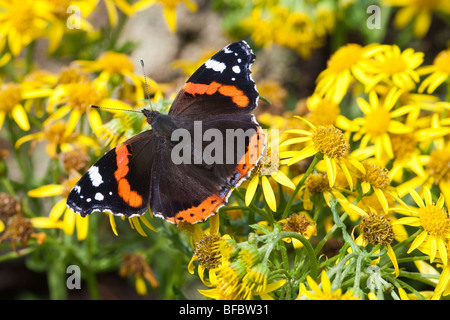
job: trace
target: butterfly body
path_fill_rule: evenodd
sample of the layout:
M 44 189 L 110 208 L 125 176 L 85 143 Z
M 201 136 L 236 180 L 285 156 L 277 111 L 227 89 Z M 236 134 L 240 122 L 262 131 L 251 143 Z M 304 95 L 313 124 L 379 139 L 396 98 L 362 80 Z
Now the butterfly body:
M 130 217 L 144 214 L 149 206 L 153 214 L 175 224 L 183 221 L 194 223 L 205 220 L 225 204 L 232 190 L 248 177 L 263 152 L 265 138 L 261 128 L 251 113 L 256 106 L 259 95 L 250 74 L 250 67 L 255 58 L 250 48 L 243 40 L 229 45 L 203 64 L 188 80 L 175 99 L 167 115 L 151 110 L 142 110 L 152 128 L 129 139 L 108 152 L 95 163 L 70 192 L 67 202 L 67 206 L 83 216 L 99 211 Z

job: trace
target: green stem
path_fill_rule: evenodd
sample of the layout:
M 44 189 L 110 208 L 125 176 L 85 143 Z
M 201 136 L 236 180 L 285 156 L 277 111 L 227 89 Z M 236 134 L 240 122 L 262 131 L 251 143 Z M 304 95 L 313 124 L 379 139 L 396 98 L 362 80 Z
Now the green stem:
M 285 219 L 288 217 L 293 202 L 300 189 L 303 185 L 307 178 L 313 171 L 318 162 L 323 159 L 323 155 L 320 153 L 316 153 L 313 160 L 308 169 L 305 173 L 302 178 L 297 185 L 295 189 L 289 199 L 287 203 L 282 217 Z
M 260 215 L 267 221 L 272 225 L 274 223 L 272 214 L 269 214 L 265 211 L 259 208 L 253 204 L 251 204 L 247 207 L 254 211 L 258 213 Z M 245 195 L 244 195 L 237 189 L 234 190 L 234 191 L 240 199 L 244 201 L 245 203 Z
M 309 258 L 310 270 L 310 274 L 313 279 L 317 279 L 318 268 L 318 264 L 316 258 L 315 252 L 310 242 L 304 237 L 300 234 L 295 232 L 281 232 L 276 237 L 274 242 L 276 242 L 282 239 L 287 238 L 294 238 L 300 241 L 303 245 L 307 252 Z

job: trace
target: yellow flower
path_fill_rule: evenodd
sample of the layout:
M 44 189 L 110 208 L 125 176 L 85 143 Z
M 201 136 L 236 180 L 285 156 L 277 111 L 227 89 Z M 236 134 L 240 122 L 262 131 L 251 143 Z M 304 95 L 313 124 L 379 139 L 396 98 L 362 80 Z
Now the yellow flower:
M 159 283 L 155 277 L 149 265 L 146 263 L 145 258 L 142 254 L 136 253 L 124 253 L 122 256 L 122 262 L 119 273 L 123 277 L 134 277 L 136 290 L 138 294 L 143 295 L 147 294 L 147 287 L 144 279 L 146 279 L 151 285 L 154 288 L 158 287 Z
M 366 66 L 370 58 L 381 51 L 385 49 L 385 46 L 375 44 L 363 47 L 357 44 L 348 44 L 340 48 L 334 53 L 328 61 L 326 69 L 320 73 L 316 81 L 317 83 L 315 90 L 315 94 L 322 96 L 334 103 L 339 103 L 347 92 L 350 85 L 355 79 L 364 82 L 369 81 L 368 75 L 366 73 Z
M 331 290 L 331 284 L 330 280 L 327 275 L 325 269 L 321 274 L 321 288 L 308 274 L 307 278 L 307 282 L 309 286 L 311 291 L 309 291 L 303 283 L 300 284 L 299 293 L 297 300 L 309 299 L 310 300 L 359 300 L 359 298 L 353 295 L 352 289 L 349 290 L 343 295 L 341 287 L 334 291 Z
M 418 92 L 423 93 L 427 87 L 427 93 L 431 94 L 443 83 L 449 79 L 450 75 L 450 49 L 446 49 L 448 50 L 441 51 L 436 57 L 433 62 L 433 65 L 429 66 L 425 66 L 419 69 L 418 71 L 420 75 L 423 75 L 431 73 L 426 79 L 424 79 L 419 87 Z
M 135 12 L 143 10 L 156 3 L 156 2 L 160 2 L 163 6 L 164 16 L 166 20 L 171 31 L 174 32 L 176 31 L 176 8 L 179 3 L 183 3 L 187 6 L 190 11 L 197 11 L 197 4 L 190 0 L 140 0 L 132 5 L 132 11 Z
M 395 230 L 388 217 L 383 213 L 379 213 L 369 207 L 369 212 L 361 217 L 361 220 L 358 226 L 361 234 L 356 238 L 355 243 L 362 246 L 373 245 L 380 245 L 383 247 L 387 248 L 387 253 L 394 267 L 397 278 L 399 274 L 399 268 L 395 253 L 391 245 L 395 237 Z
M 63 198 L 55 204 L 51 210 L 48 218 L 44 217 L 34 218 L 34 226 L 42 228 L 60 228 L 68 235 L 73 235 L 75 228 L 77 232 L 77 239 L 81 241 L 87 238 L 88 232 L 89 217 L 84 218 L 74 212 L 66 207 L 66 200 L 69 193 L 72 188 L 76 184 L 80 177 L 78 174 L 73 177 L 66 180 L 61 184 L 52 184 L 39 187 L 28 192 L 28 196 L 33 197 L 43 197 L 60 196 Z M 63 216 L 63 221 L 58 220 Z
M 439 275 L 439 280 L 433 280 L 436 285 L 433 295 L 431 299 L 434 300 L 439 300 L 442 296 L 446 296 L 450 294 L 450 262 L 443 266 L 441 259 L 438 257 L 436 257 L 437 266 L 442 268 L 442 272 L 440 273 L 432 266 L 424 261 L 415 261 L 415 264 L 419 271 L 424 274 L 430 274 Z M 422 252 L 429 256 L 432 248 L 431 242 L 426 240 L 417 248 Z M 448 241 L 446 246 L 447 252 L 447 259 L 450 259 L 450 246 Z
M 46 32 L 49 38 L 49 52 L 51 53 L 55 51 L 59 46 L 63 37 L 64 33 L 69 31 L 68 24 L 71 22 L 75 23 L 70 27 L 90 32 L 94 31 L 93 26 L 85 19 L 95 8 L 98 0 L 41 0 L 46 3 L 47 3 L 55 19 L 52 20 L 47 32 Z M 76 18 L 76 21 L 71 21 L 72 18 L 70 9 L 75 8 L 71 6 L 75 6 L 80 13 Z
M 142 100 L 145 98 L 143 87 L 144 83 L 144 79 L 143 76 L 138 76 L 133 73 L 135 67 L 127 55 L 120 53 L 109 51 L 99 56 L 95 61 L 77 60 L 76 62 L 81 68 L 87 72 L 100 72 L 97 81 L 105 86 L 107 82 L 112 80 L 117 76 L 131 79 L 132 82 L 136 91 L 135 101 Z M 157 83 L 151 79 L 147 78 L 147 82 L 151 87 L 156 88 L 158 87 Z M 119 82 L 116 78 L 113 82 Z M 124 81 L 125 85 L 126 81 Z
M 313 236 L 317 235 L 317 227 L 315 222 L 311 220 L 311 218 L 307 216 L 306 212 L 303 214 L 294 214 L 290 215 L 287 219 L 279 221 L 282 223 L 282 232 L 296 232 L 300 234 L 307 239 L 309 239 Z M 298 239 L 294 238 L 285 238 L 281 239 L 287 243 L 292 243 L 295 249 L 303 247 L 303 244 Z
M 382 51 L 376 53 L 370 61 L 365 67 L 366 72 L 372 73 L 372 78 L 362 81 L 365 85 L 365 91 L 368 92 L 372 90 L 378 84 L 383 83 L 389 86 L 393 84 L 399 88 L 407 91 L 415 88 L 415 84 L 420 81 L 419 75 L 416 69 L 422 64 L 425 55 L 421 52 L 416 52 L 411 48 L 407 48 L 402 52 L 397 45 L 390 45 Z
M 22 105 L 23 100 L 29 99 L 26 103 L 31 103 L 34 98 L 46 97 L 50 94 L 51 90 L 42 89 L 24 89 L 21 85 L 14 83 L 5 83 L 0 86 L 0 129 L 2 128 L 6 115 L 10 115 L 21 129 L 25 131 L 29 131 L 30 126 L 27 114 L 23 104 Z
M 131 16 L 134 13 L 131 5 L 125 0 L 104 0 L 104 1 L 107 11 L 111 27 L 112 26 L 116 26 L 118 22 L 118 14 L 116 8 L 116 7 L 127 16 Z
M 51 7 L 46 2 L 37 0 L 25 0 L 20 2 L 13 0 L 0 0 L 0 6 L 2 9 L 0 12 L 0 36 L 6 38 L 7 38 L 9 49 L 13 56 L 18 56 L 22 48 L 28 45 L 33 41 L 42 36 L 43 36 L 49 22 L 55 19 L 51 11 Z
M 398 219 L 395 223 L 413 226 L 422 228 L 422 232 L 415 238 L 408 251 L 409 253 L 416 249 L 426 241 L 429 241 L 430 245 L 430 249 L 429 254 L 431 263 L 438 254 L 444 265 L 447 265 L 448 259 L 447 250 L 446 246 L 450 237 L 450 218 L 447 211 L 443 208 L 444 204 L 444 198 L 442 193 L 436 203 L 433 202 L 430 190 L 426 187 L 423 188 L 423 201 L 420 196 L 414 189 L 410 189 L 409 193 L 419 208 L 409 207 L 411 208 L 396 208 L 396 211 L 409 216 Z
M 353 119 L 353 123 L 361 128 L 357 132 L 353 137 L 353 141 L 361 140 L 359 149 L 364 149 L 368 146 L 369 142 L 373 143 L 375 147 L 375 155 L 377 160 L 381 162 L 386 155 L 391 160 L 394 156 L 390 135 L 388 134 L 403 134 L 411 132 L 412 128 L 407 126 L 401 122 L 394 119 L 417 109 L 417 106 L 411 105 L 401 107 L 394 110 L 394 107 L 399 99 L 402 91 L 394 87 L 392 87 L 381 102 L 374 90 L 369 92 L 369 102 L 359 97 L 357 100 L 358 105 L 365 117 Z
M 43 130 L 29 135 L 24 136 L 17 140 L 15 147 L 18 148 L 24 143 L 29 141 L 33 141 L 32 148 L 38 141 L 46 141 L 46 151 L 49 156 L 54 159 L 58 158 L 58 153 L 63 152 L 72 151 L 74 147 L 87 147 L 98 148 L 98 143 L 92 138 L 73 132 L 69 135 L 65 137 L 66 122 L 61 120 L 51 120 L 43 122 Z
M 394 20 L 394 25 L 398 28 L 403 28 L 407 25 L 415 18 L 414 27 L 414 35 L 421 38 L 426 35 L 430 27 L 434 11 L 435 12 L 441 12 L 445 14 L 450 14 L 450 5 L 448 1 L 444 0 L 386 0 L 389 5 L 402 7 L 396 14 Z
M 260 181 L 264 197 L 269 207 L 272 211 L 276 212 L 277 208 L 276 198 L 269 178 L 273 179 L 276 182 L 293 190 L 295 189 L 295 186 L 289 178 L 279 167 L 279 160 L 277 142 L 271 142 L 267 150 L 259 162 L 257 167 L 253 170 L 251 178 L 247 186 L 245 197 L 245 202 L 248 207 L 253 199 Z
M 215 269 L 216 275 L 215 281 L 211 284 L 216 287 L 208 290 L 197 290 L 203 295 L 209 298 L 219 300 L 250 300 L 257 296 L 261 297 L 262 299 L 269 300 L 273 299 L 269 293 L 278 289 L 284 285 L 286 280 L 279 280 L 268 284 L 269 269 L 265 263 L 259 263 L 250 267 L 246 267 L 242 260 L 238 260 L 227 265 Z
M 99 129 L 102 125 L 102 121 L 99 113 L 96 109 L 89 107 L 92 105 L 97 105 L 101 104 L 106 94 L 102 89 L 97 82 L 78 82 L 76 83 L 62 84 L 55 88 L 52 95 L 49 100 L 48 110 L 52 115 L 48 118 L 55 119 L 61 118 L 70 112 L 70 116 L 65 131 L 65 136 L 70 135 L 74 130 L 78 122 L 83 115 L 87 114 L 91 128 L 95 134 L 99 135 Z M 55 107 L 61 105 L 56 112 Z
M 419 127 L 420 119 L 415 116 L 411 116 L 414 112 L 408 116 L 408 118 L 405 123 L 406 126 L 413 128 L 412 132 L 401 134 L 390 134 L 390 138 L 394 157 L 394 160 L 389 175 L 392 181 L 397 178 L 397 181 L 402 181 L 403 173 L 404 169 L 408 169 L 415 173 L 418 176 L 426 178 L 426 174 L 421 160 L 423 157 L 420 152 L 419 147 L 425 144 L 429 144 L 433 142 L 436 146 L 439 140 L 450 133 L 450 128 L 441 126 L 439 120 L 440 114 L 436 113 L 431 116 L 431 122 L 422 128 Z M 418 116 L 420 111 L 418 108 L 416 113 Z
M 450 207 L 450 172 L 448 168 L 450 161 L 450 149 L 448 146 L 432 150 L 429 155 L 422 155 L 421 160 L 425 165 L 426 176 L 417 176 L 403 183 L 396 187 L 399 196 L 402 197 L 410 191 L 408 190 L 422 185 L 430 189 L 434 185 L 439 186 L 439 190 L 444 196 L 447 207 Z
M 350 188 L 353 189 L 353 180 L 348 167 L 351 165 L 364 173 L 364 167 L 356 160 L 348 157 L 348 151 L 350 147 L 342 132 L 333 126 L 316 126 L 305 119 L 295 116 L 304 121 L 311 128 L 312 132 L 307 130 L 297 129 L 288 130 L 285 132 L 303 135 L 300 137 L 292 138 L 283 142 L 279 147 L 300 143 L 307 143 L 309 144 L 300 151 L 295 150 L 283 151 L 281 157 L 289 166 L 302 160 L 312 156 L 320 152 L 323 156 L 323 160 L 325 164 L 330 187 L 333 187 L 336 180 L 337 172 L 337 165 L 341 168 L 344 173 Z

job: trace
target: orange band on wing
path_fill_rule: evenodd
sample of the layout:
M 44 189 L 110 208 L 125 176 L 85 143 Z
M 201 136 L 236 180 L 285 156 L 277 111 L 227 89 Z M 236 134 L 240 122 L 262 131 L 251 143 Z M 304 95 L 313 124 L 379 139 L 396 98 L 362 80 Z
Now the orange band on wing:
M 251 170 L 256 166 L 259 159 L 264 149 L 265 143 L 265 136 L 261 128 L 262 127 L 257 126 L 257 132 L 250 139 L 247 149 L 247 151 L 238 162 L 237 171 L 244 177 L 248 176 Z
M 129 165 L 129 158 L 130 154 L 126 145 L 120 145 L 115 149 L 116 155 L 116 162 L 118 167 L 114 174 L 116 180 L 118 184 L 118 194 L 126 203 L 132 207 L 137 207 L 141 206 L 143 201 L 142 196 L 135 191 L 131 190 L 130 184 L 125 178 L 129 170 L 128 163 Z
M 194 83 L 190 82 L 186 83 L 184 90 L 187 93 L 195 95 L 198 94 L 206 94 L 211 95 L 217 92 L 225 96 L 231 97 L 233 102 L 240 107 L 247 107 L 249 103 L 249 98 L 245 95 L 243 91 L 239 89 L 235 86 L 229 85 L 223 85 L 214 81 L 209 84 L 204 84 Z
M 214 194 L 195 207 L 190 208 L 179 212 L 173 217 L 165 217 L 166 220 L 175 224 L 182 222 L 180 221 L 185 221 L 192 224 L 206 220 L 210 216 L 216 213 L 219 208 L 225 203 L 224 199 L 219 196 Z

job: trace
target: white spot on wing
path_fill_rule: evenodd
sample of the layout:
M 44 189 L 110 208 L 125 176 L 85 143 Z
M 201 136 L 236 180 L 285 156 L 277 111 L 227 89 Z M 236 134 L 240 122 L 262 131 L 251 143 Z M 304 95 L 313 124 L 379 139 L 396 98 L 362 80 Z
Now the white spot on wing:
M 209 69 L 212 69 L 217 72 L 221 72 L 222 73 L 226 68 L 226 67 L 225 63 L 212 59 L 210 59 L 205 62 L 205 67 Z
M 236 73 L 240 73 L 241 71 L 239 66 L 237 65 L 236 65 L 232 67 L 232 71 Z
M 104 198 L 103 194 L 102 194 L 98 192 L 95 194 L 95 200 L 100 201 L 102 201 Z
M 102 177 L 99 173 L 99 168 L 96 166 L 92 166 L 88 171 L 89 176 L 93 186 L 97 187 L 101 184 L 103 183 Z

